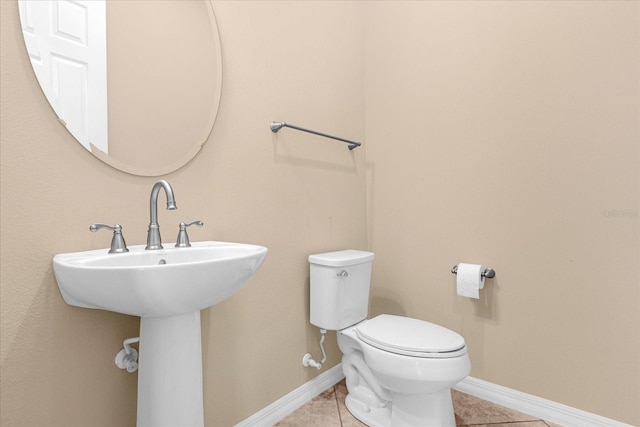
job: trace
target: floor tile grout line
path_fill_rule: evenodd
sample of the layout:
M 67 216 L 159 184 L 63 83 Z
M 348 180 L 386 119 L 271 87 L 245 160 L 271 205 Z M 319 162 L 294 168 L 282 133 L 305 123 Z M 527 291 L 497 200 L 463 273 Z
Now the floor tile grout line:
M 336 409 L 338 417 L 339 423 L 340 421 L 340 426 L 343 427 L 342 415 L 341 414 L 340 408 L 340 404 L 338 400 L 338 395 L 337 384 L 333 386 L 334 392 L 334 397 L 336 405 Z

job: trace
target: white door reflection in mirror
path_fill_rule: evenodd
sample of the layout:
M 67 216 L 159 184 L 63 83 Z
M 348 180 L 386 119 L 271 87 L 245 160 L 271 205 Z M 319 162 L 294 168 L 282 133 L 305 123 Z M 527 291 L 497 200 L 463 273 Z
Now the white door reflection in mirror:
M 108 153 L 106 34 L 106 9 L 105 0 L 61 0 L 54 2 L 38 0 L 19 0 L 19 10 L 25 42 L 33 68 L 45 94 L 59 118 L 78 141 L 89 150 L 91 144 Z

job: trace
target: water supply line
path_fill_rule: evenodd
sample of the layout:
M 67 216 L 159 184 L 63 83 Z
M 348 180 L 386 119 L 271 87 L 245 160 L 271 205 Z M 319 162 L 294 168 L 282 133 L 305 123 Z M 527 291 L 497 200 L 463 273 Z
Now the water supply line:
M 138 365 L 138 353 L 135 348 L 132 347 L 131 344 L 139 342 L 140 338 L 138 336 L 133 338 L 129 338 L 124 340 L 123 345 L 123 349 L 120 350 L 116 356 L 115 363 L 118 368 L 127 370 L 127 372 L 132 373 L 138 370 Z
M 321 337 L 319 343 L 322 353 L 323 358 L 319 362 L 314 360 L 311 353 L 306 353 L 303 357 L 303 367 L 314 367 L 319 371 L 322 367 L 323 363 L 325 362 L 327 358 L 326 353 L 324 347 L 324 342 L 327 330 L 323 329 L 320 329 Z

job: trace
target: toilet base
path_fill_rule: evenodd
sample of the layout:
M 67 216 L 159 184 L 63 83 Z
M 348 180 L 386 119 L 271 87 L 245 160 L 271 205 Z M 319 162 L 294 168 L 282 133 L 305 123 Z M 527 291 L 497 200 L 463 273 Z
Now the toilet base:
M 392 402 L 391 421 L 391 425 L 399 427 L 419 426 L 430 427 L 456 427 L 455 418 L 450 389 L 446 389 L 438 392 L 422 395 L 407 395 L 395 394 Z
M 372 408 L 349 395 L 348 394 L 344 403 L 353 416 L 370 427 L 413 427 L 417 426 L 426 427 L 456 427 L 455 418 L 450 389 L 446 389 L 438 392 L 422 395 L 410 395 L 394 394 L 393 399 L 388 406 L 381 408 Z
M 351 414 L 360 421 L 370 427 L 390 427 L 391 418 L 390 414 L 391 412 L 389 407 L 377 408 L 373 408 L 359 401 L 348 394 L 345 400 L 345 405 Z

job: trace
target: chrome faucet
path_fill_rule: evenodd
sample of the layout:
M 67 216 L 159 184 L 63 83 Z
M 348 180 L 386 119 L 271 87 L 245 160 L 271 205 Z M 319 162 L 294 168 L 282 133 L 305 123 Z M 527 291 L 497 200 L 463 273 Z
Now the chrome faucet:
M 159 229 L 157 209 L 157 199 L 161 188 L 164 189 L 167 200 L 167 210 L 173 210 L 177 209 L 172 188 L 168 182 L 164 180 L 159 180 L 153 186 L 150 197 L 150 221 L 148 229 L 147 244 L 145 248 L 147 250 L 155 250 L 163 248 Z

